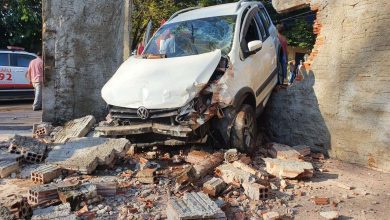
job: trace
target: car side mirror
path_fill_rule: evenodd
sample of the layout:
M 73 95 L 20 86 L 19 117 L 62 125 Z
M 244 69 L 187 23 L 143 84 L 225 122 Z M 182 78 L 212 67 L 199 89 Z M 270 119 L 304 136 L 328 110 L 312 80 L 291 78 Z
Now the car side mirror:
M 253 54 L 259 51 L 260 49 L 261 51 L 262 45 L 262 41 L 260 40 L 255 40 L 248 43 L 248 48 L 250 53 Z

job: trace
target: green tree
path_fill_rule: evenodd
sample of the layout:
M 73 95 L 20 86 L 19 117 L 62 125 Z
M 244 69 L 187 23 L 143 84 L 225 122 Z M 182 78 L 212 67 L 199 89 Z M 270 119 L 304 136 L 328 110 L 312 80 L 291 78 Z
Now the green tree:
M 294 21 L 293 23 L 286 28 L 285 33 L 286 36 L 288 40 L 288 44 L 292 46 L 295 46 L 305 48 L 312 49 L 313 46 L 315 42 L 315 36 L 313 32 L 313 25 L 309 23 L 303 18 L 299 18 L 295 20 Z
M 41 0 L 1 0 L 0 19 L 0 48 L 4 48 L 9 45 L 20 46 L 26 48 L 26 50 L 35 52 L 41 50 L 42 44 L 42 39 L 41 35 L 42 29 L 42 20 L 41 13 L 42 9 Z

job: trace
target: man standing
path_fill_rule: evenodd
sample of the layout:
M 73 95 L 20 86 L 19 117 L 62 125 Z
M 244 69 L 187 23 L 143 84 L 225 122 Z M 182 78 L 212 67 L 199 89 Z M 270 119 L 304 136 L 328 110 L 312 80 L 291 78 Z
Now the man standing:
M 281 63 L 282 72 L 282 76 L 278 76 L 278 83 L 279 85 L 283 85 L 287 74 L 287 41 L 286 37 L 282 34 L 284 30 L 284 28 L 282 24 L 278 24 L 277 27 L 278 34 L 278 38 L 280 42 L 282 50 L 281 58 L 279 58 Z
M 35 91 L 35 97 L 34 101 L 33 106 L 32 105 L 34 111 L 38 111 L 42 109 L 42 96 L 43 76 L 43 66 L 42 53 L 38 51 L 37 55 L 38 57 L 30 62 L 26 76 L 27 78 L 33 86 Z

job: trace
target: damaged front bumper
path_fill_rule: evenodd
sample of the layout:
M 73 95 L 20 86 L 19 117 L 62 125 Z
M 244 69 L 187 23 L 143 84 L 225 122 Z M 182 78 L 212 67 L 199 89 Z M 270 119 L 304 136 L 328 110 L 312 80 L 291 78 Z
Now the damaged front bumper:
M 190 128 L 185 126 L 177 125 L 174 126 L 156 123 L 146 123 L 142 124 L 133 125 L 117 126 L 108 126 L 98 127 L 94 129 L 101 135 L 106 136 L 121 136 L 136 135 L 143 134 L 152 133 L 170 136 L 175 137 L 184 138 L 189 137 L 193 130 Z

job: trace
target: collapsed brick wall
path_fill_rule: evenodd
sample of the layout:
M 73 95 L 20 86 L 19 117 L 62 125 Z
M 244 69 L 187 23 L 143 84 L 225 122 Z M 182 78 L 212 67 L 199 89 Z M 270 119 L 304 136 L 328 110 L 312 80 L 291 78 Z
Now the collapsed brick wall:
M 114 73 L 119 66 L 129 55 L 129 36 L 130 0 L 106 1 L 86 0 L 82 1 L 72 0 L 43 0 L 43 44 L 45 76 L 43 94 L 43 121 L 60 122 L 91 114 L 99 118 L 105 115 L 106 103 L 102 100 L 100 91 L 103 86 Z
M 380 170 L 390 172 L 390 61 L 390 27 L 387 23 L 390 19 L 390 3 L 386 0 L 347 0 L 343 1 L 331 0 L 273 0 L 274 7 L 279 11 L 295 10 L 309 3 L 312 10 L 317 10 L 317 18 L 314 28 L 318 35 L 314 48 L 306 65 L 308 70 L 304 75 L 304 80 L 285 90 L 278 91 L 273 94 L 268 105 L 263 118 L 265 129 L 273 140 L 288 144 L 305 144 L 328 151 L 330 156 L 349 162 L 359 164 Z

